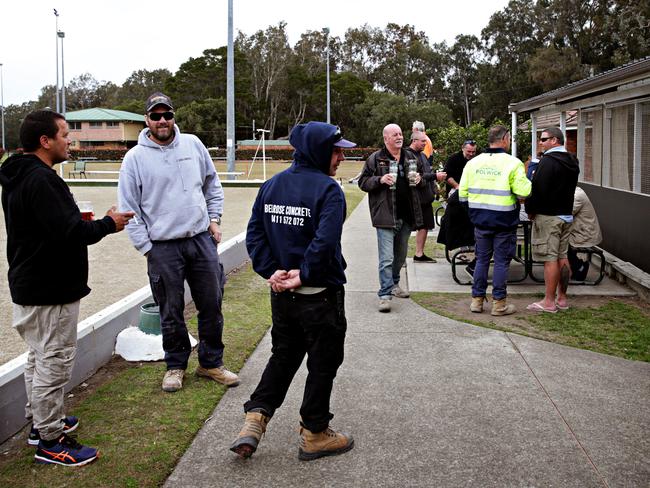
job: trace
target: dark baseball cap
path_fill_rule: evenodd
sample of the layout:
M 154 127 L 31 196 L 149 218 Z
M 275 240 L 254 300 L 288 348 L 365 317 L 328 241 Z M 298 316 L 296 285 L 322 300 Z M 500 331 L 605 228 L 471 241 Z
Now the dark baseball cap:
M 343 138 L 341 130 L 337 125 L 336 127 L 336 131 L 334 135 L 335 141 L 333 144 L 334 146 L 344 148 L 349 148 L 356 147 L 357 144 Z
M 158 105 L 164 105 L 170 109 L 170 111 L 174 109 L 170 98 L 164 94 L 160 92 L 155 92 L 149 96 L 146 102 L 146 112 L 149 112 Z

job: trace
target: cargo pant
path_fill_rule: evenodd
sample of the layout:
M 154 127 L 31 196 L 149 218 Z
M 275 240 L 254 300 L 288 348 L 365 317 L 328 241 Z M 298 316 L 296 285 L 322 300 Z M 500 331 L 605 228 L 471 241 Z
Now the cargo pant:
M 13 326 L 28 345 L 28 355 L 24 373 L 27 402 L 25 410 L 26 417 L 39 432 L 41 439 L 52 440 L 58 438 L 63 432 L 65 412 L 64 407 L 64 388 L 70 379 L 76 353 L 77 337 L 77 325 L 80 301 L 62 305 L 32 306 L 13 305 Z

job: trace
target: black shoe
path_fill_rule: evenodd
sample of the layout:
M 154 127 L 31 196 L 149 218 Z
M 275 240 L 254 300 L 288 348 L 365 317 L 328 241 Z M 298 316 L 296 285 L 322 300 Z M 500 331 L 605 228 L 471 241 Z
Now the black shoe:
M 436 263 L 437 261 L 436 260 L 432 258 L 427 256 L 426 254 L 422 254 L 422 256 L 420 256 L 414 255 L 413 259 L 416 263 L 417 262 Z

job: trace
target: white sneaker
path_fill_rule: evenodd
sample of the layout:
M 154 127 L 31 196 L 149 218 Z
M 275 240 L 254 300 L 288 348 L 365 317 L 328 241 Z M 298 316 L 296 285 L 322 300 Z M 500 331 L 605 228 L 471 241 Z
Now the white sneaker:
M 403 290 L 399 285 L 396 285 L 392 290 L 392 295 L 397 297 L 400 298 L 409 298 L 410 294 L 407 290 Z
M 378 308 L 379 312 L 386 313 L 390 312 L 391 308 L 391 301 L 387 299 L 380 299 Z
M 166 372 L 163 379 L 162 386 L 162 390 L 168 392 L 175 392 L 181 389 L 183 385 L 183 380 L 185 371 L 181 369 L 171 369 Z

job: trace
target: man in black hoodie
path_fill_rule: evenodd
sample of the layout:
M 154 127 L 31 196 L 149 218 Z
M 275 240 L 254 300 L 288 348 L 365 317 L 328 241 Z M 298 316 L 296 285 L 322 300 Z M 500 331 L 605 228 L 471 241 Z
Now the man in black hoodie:
M 525 208 L 532 223 L 532 244 L 533 260 L 544 262 L 545 296 L 544 300 L 530 304 L 527 310 L 555 313 L 559 309 L 564 310 L 568 309 L 566 293 L 570 276 L 570 265 L 567 258 L 569 234 L 572 221 L 573 201 L 579 173 L 579 162 L 573 154 L 567 152 L 564 146 L 564 135 L 558 127 L 552 127 L 543 131 L 540 138 L 540 145 L 544 152 L 532 180 L 532 191 L 526 202 Z
M 28 443 L 38 446 L 35 456 L 36 462 L 75 466 L 86 464 L 97 458 L 97 450 L 80 444 L 67 434 L 78 426 L 79 419 L 64 415 L 64 387 L 70 378 L 76 351 L 77 327 L 80 299 L 89 293 L 87 245 L 96 243 L 108 234 L 121 231 L 134 212 L 118 213 L 113 206 L 101 220 L 84 221 L 67 185 L 54 171 L 53 166 L 67 159 L 70 142 L 67 123 L 62 115 L 48 109 L 27 114 L 20 128 L 20 137 L 25 153 L 12 156 L 0 168 L 0 183 L 2 187 L 2 202 L 7 232 L 8 277 L 13 306 L 13 326 L 28 345 L 28 356 L 24 374 L 27 395 L 26 416 L 33 424 Z

